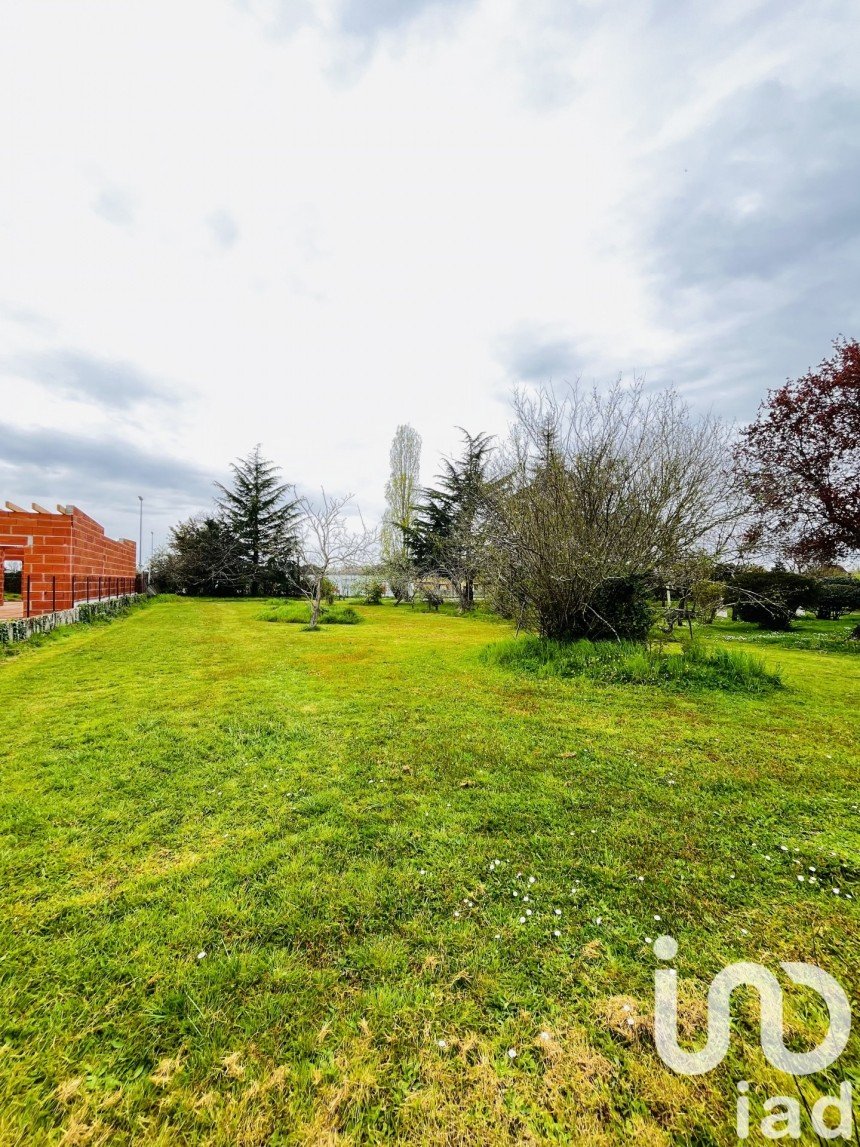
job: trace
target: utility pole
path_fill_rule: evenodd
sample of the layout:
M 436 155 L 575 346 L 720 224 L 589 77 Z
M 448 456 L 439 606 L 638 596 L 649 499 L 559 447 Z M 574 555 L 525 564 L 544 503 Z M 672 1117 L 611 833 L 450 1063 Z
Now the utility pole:
M 142 572 L 144 567 L 143 552 L 143 505 L 144 501 L 143 496 L 138 495 L 139 501 L 139 536 L 138 559 L 138 569 Z

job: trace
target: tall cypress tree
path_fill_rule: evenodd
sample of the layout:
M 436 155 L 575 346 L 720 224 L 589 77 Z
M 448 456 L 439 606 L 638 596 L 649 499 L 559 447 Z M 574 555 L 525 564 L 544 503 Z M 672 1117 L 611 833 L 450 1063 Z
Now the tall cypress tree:
M 238 541 L 243 584 L 251 596 L 286 586 L 292 580 L 296 546 L 295 525 L 298 516 L 297 501 L 288 497 L 292 487 L 280 481 L 280 470 L 274 463 L 263 457 L 259 443 L 247 457 L 231 464 L 233 479 L 230 487 L 216 483 L 222 495 L 217 502 L 225 523 Z

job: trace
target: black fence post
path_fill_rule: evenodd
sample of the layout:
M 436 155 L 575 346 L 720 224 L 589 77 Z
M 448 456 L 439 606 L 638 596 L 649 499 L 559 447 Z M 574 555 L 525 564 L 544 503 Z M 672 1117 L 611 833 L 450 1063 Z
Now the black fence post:
M 74 608 L 75 604 L 76 595 L 75 590 L 75 575 L 71 573 L 71 608 Z
M 52 575 L 52 612 L 56 612 L 56 575 Z
M 30 618 L 31 612 L 31 575 L 27 575 L 26 598 L 26 617 Z

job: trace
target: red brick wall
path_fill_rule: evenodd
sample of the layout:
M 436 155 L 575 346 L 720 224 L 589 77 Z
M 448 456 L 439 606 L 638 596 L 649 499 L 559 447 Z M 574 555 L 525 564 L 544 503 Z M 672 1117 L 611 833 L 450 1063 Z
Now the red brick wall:
M 26 599 L 28 576 L 30 580 L 30 616 L 70 607 L 77 601 L 96 596 L 99 589 L 105 597 L 124 587 L 107 579 L 133 578 L 136 572 L 136 545 L 128 540 L 115 541 L 106 537 L 100 524 L 75 507 L 67 507 L 68 513 L 21 512 L 16 510 L 0 512 L 0 548 L 6 558 L 19 558 L 23 561 L 22 596 Z

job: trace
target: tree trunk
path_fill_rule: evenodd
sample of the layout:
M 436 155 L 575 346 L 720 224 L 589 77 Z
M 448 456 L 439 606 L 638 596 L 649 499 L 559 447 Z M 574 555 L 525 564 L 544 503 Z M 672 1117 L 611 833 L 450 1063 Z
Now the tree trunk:
M 321 577 L 315 586 L 311 604 L 312 608 L 310 623 L 310 628 L 314 629 L 318 626 L 318 621 L 321 608 L 322 588 L 322 579 Z

